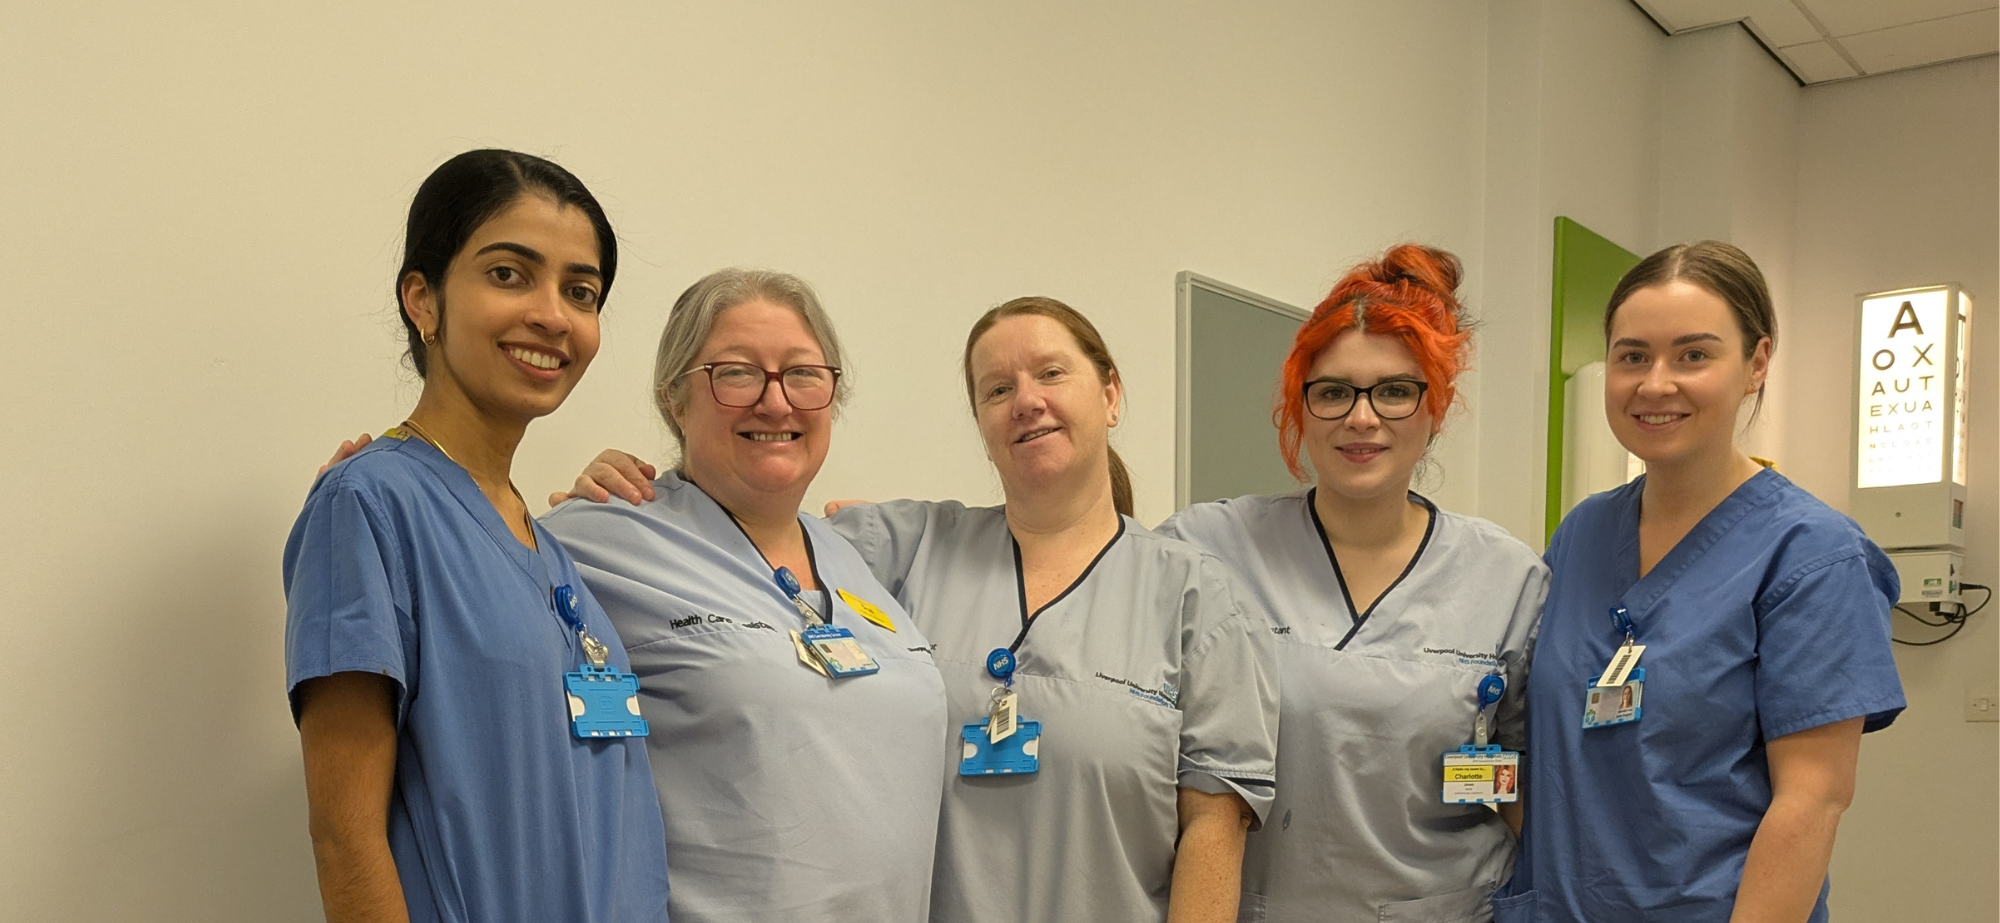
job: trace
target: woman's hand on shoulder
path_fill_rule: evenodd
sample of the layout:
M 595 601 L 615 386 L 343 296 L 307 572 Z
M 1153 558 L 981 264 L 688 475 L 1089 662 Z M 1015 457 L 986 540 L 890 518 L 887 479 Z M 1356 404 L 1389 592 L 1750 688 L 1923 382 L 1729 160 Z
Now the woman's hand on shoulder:
M 316 476 L 322 475 L 334 465 L 354 455 L 372 442 L 372 436 L 366 432 L 351 440 L 344 440 L 329 460 L 318 469 Z
M 651 481 L 658 476 L 655 467 L 622 450 L 606 449 L 590 462 L 576 480 L 570 492 L 554 492 L 549 497 L 549 505 L 553 506 L 570 499 L 579 498 L 598 503 L 608 502 L 614 495 L 635 505 L 654 498 L 655 491 Z
M 852 505 L 869 503 L 873 501 L 858 499 L 844 499 L 831 501 L 825 504 L 821 518 L 830 518 L 841 509 Z

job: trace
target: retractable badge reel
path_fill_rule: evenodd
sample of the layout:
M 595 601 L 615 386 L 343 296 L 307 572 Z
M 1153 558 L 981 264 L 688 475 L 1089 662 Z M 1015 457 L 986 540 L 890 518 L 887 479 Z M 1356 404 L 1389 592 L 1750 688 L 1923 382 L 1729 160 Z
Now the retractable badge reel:
M 591 634 L 583 623 L 578 599 L 569 585 L 554 588 L 552 601 L 558 615 L 578 636 L 586 662 L 576 671 L 565 674 L 564 681 L 574 736 L 581 739 L 644 737 L 649 735 L 649 723 L 641 716 L 637 697 L 639 683 L 635 674 L 625 672 L 607 663 L 608 648 Z
M 1519 800 L 1519 753 L 1489 743 L 1489 714 L 1502 697 L 1506 686 L 1505 679 L 1496 673 L 1483 677 L 1477 688 L 1479 708 L 1474 726 L 1474 742 L 1444 753 L 1441 796 L 1443 803 L 1458 804 L 1482 803 L 1487 804 L 1513 803 Z
M 958 773 L 962 776 L 1032 774 L 1038 772 L 1039 722 L 1020 720 L 1017 713 L 1018 695 L 1011 687 L 1017 661 L 1014 652 L 1007 648 L 996 648 L 986 658 L 986 671 L 1000 684 L 992 690 L 987 718 L 965 724 L 961 730 L 963 751 Z
M 1625 607 L 1619 606 L 1611 609 L 1609 614 L 1615 631 L 1623 635 L 1623 641 L 1600 676 L 1586 686 L 1585 704 L 1581 727 L 1589 730 L 1638 721 L 1641 717 L 1646 670 L 1636 666 L 1647 646 L 1635 642 L 1636 625 Z
M 804 597 L 798 578 L 786 567 L 778 567 L 774 575 L 779 586 L 799 611 L 805 622 L 805 630 L 792 632 L 792 638 L 800 659 L 805 665 L 830 678 L 841 679 L 877 673 L 880 668 L 877 662 L 862 649 L 850 631 L 828 623 Z

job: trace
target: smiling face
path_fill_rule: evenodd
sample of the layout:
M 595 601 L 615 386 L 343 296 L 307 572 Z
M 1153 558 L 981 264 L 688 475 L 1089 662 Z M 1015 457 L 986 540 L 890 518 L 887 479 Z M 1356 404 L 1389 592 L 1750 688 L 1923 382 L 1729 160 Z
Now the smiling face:
M 1117 380 L 1105 381 L 1066 328 L 1054 318 L 1036 315 L 1016 315 L 999 320 L 975 342 L 969 354 L 975 414 L 988 453 L 1010 495 L 1094 472 L 1107 472 L 1108 432 L 1119 411 L 1122 390 Z
M 576 208 L 562 206 L 541 195 L 526 194 L 475 230 L 448 267 L 441 289 L 433 290 L 418 273 L 408 274 L 401 287 L 412 322 L 436 341 L 428 347 L 427 393 L 434 388 L 456 392 L 487 417 L 522 423 L 556 410 L 580 379 L 599 348 L 599 301 L 603 287 L 596 234 L 588 217 Z
M 1739 412 L 1744 399 L 1761 389 L 1768 371 L 1771 342 L 1762 338 L 1749 351 L 1733 310 L 1720 297 L 1694 284 L 1677 280 L 1635 291 L 1615 310 L 1610 328 L 1605 385 L 1606 416 L 1614 434 L 1625 448 L 1654 468 L 1731 452 Z
M 1400 496 L 1408 491 L 1413 471 L 1441 425 L 1421 399 L 1413 415 L 1399 420 L 1384 420 L 1376 410 L 1372 397 L 1356 396 L 1352 410 L 1338 420 L 1323 420 L 1307 412 L 1303 422 L 1303 444 L 1314 471 L 1319 489 L 1348 499 L 1363 500 L 1390 494 Z M 1359 389 L 1395 382 L 1424 383 L 1422 370 L 1408 348 L 1396 337 L 1350 329 L 1340 335 L 1317 357 L 1307 377 L 1308 389 L 1333 381 Z M 1392 383 L 1375 392 L 1380 394 L 1395 387 Z
M 685 438 L 685 466 L 690 477 L 726 505 L 742 491 L 802 497 L 826 458 L 830 443 L 832 408 L 804 411 L 792 407 L 778 384 L 769 382 L 755 405 L 731 408 L 716 401 L 708 373 L 697 370 L 687 375 L 686 401 L 674 414 Z M 744 363 L 773 372 L 800 365 L 827 364 L 821 347 L 797 311 L 759 298 L 722 310 L 696 360 L 696 366 L 714 363 Z

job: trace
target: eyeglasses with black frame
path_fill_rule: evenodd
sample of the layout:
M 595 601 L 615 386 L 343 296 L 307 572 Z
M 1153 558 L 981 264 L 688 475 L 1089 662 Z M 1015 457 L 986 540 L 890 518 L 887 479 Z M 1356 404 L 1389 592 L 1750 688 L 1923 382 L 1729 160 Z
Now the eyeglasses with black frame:
M 826 408 L 833 402 L 842 368 L 821 365 L 794 365 L 773 372 L 748 363 L 725 362 L 703 364 L 688 370 L 683 376 L 703 372 L 708 375 L 712 397 L 722 406 L 740 408 L 755 406 L 762 398 L 771 382 L 777 382 L 786 400 L 794 410 L 813 411 Z
M 1386 379 L 1367 387 L 1357 387 L 1348 382 L 1331 379 L 1314 379 L 1303 386 L 1304 403 L 1309 413 L 1322 420 L 1335 421 L 1347 417 L 1362 397 L 1366 397 L 1375 415 L 1382 420 L 1402 420 L 1414 415 L 1420 407 L 1428 386 L 1427 382 L 1409 379 Z

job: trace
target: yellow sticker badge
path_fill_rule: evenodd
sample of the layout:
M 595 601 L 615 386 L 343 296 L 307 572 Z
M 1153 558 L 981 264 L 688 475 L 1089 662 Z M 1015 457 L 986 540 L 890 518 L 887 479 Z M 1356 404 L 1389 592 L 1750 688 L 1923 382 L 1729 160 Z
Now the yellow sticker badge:
M 855 611 L 868 620 L 892 632 L 897 630 L 891 619 L 881 609 L 842 588 L 836 591 L 840 598 Z

